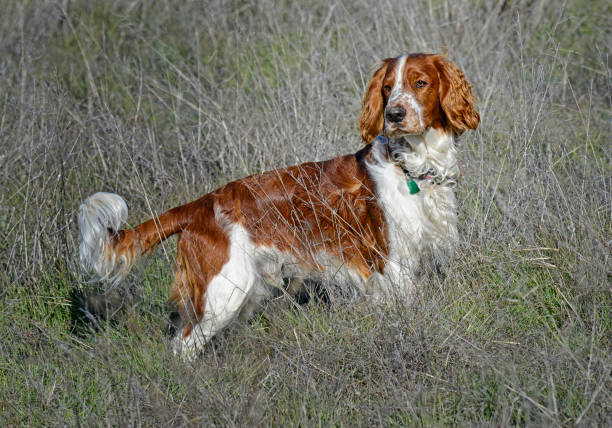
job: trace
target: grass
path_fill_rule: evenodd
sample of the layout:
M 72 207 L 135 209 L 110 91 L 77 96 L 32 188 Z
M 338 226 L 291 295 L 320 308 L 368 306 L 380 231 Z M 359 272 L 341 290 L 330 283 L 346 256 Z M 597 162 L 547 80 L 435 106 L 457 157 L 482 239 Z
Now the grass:
M 5 425 L 253 425 L 306 426 L 573 425 L 606 426 L 612 422 L 612 307 L 610 249 L 612 231 L 609 44 L 611 6 L 605 1 L 390 1 L 378 6 L 365 2 L 207 2 L 58 1 L 46 2 L 0 0 L 0 285 L 0 424 Z M 168 295 L 175 243 L 171 241 L 138 264 L 126 282 L 110 295 L 103 316 L 89 320 L 80 309 L 100 292 L 82 276 L 77 261 L 78 232 L 74 214 L 85 197 L 96 191 L 113 191 L 127 197 L 132 224 L 248 174 L 354 151 L 361 145 L 356 125 L 361 97 L 375 61 L 405 51 L 448 52 L 475 87 L 482 119 L 479 130 L 460 139 L 463 179 L 458 189 L 462 244 L 445 276 L 431 275 L 413 304 L 398 302 L 381 308 L 359 301 L 298 306 L 284 297 L 269 302 L 265 311 L 247 323 L 238 323 L 217 338 L 200 360 L 190 364 L 173 357 L 168 346 Z

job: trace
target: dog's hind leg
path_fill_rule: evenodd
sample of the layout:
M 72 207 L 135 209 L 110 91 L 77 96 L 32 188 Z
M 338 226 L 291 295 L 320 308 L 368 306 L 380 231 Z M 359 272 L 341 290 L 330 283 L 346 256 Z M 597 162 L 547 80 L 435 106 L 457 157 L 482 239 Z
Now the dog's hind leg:
M 220 269 L 216 266 L 202 266 L 202 257 L 183 257 L 178 260 L 178 276 L 187 273 L 185 281 L 200 281 L 206 285 L 197 284 L 186 287 L 190 298 L 183 305 L 182 312 L 187 324 L 181 332 L 173 339 L 173 348 L 176 353 L 180 353 L 187 359 L 192 359 L 196 357 L 199 350 L 214 336 L 231 322 L 239 313 L 252 292 L 257 279 L 256 270 L 253 259 L 254 245 L 245 229 L 239 225 L 233 225 L 228 228 L 228 245 L 226 256 L 221 258 L 225 261 Z M 182 259 L 191 260 L 191 267 L 186 264 Z M 193 266 L 195 259 L 199 259 L 199 266 Z M 208 248 L 208 255 L 214 250 Z M 182 287 L 178 287 L 179 293 Z

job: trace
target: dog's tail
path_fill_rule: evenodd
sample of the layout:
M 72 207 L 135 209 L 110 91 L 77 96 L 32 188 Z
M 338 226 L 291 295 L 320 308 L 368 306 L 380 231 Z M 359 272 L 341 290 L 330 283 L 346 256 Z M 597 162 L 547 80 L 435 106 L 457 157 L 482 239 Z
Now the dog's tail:
M 131 229 L 120 230 L 120 226 L 127 220 L 127 205 L 121 196 L 112 193 L 98 192 L 87 198 L 80 207 L 78 215 L 78 222 L 82 238 L 79 250 L 81 266 L 87 272 L 92 273 L 95 279 L 110 282 L 114 285 L 124 277 L 139 256 L 149 251 L 166 238 L 184 229 L 191 219 L 191 211 L 185 206 L 175 208 L 151 219 Z

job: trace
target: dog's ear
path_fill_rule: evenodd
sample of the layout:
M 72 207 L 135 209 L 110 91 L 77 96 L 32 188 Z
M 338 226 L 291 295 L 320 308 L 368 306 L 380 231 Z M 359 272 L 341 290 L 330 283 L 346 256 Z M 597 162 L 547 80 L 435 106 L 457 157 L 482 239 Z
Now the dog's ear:
M 436 66 L 438 70 L 440 81 L 439 94 L 440 104 L 448 119 L 448 125 L 450 129 L 455 135 L 459 135 L 469 129 L 476 130 L 480 121 L 480 117 L 475 107 L 475 98 L 473 94 L 471 86 L 462 72 L 455 64 L 447 59 L 443 56 L 439 55 L 435 60 Z
M 378 136 L 382 132 L 384 124 L 384 116 L 383 118 L 384 109 L 382 91 L 382 83 L 386 74 L 388 67 L 393 58 L 387 58 L 382 61 L 382 63 L 374 73 L 368 85 L 362 104 L 361 114 L 359 122 L 360 130 L 362 138 L 368 144 Z

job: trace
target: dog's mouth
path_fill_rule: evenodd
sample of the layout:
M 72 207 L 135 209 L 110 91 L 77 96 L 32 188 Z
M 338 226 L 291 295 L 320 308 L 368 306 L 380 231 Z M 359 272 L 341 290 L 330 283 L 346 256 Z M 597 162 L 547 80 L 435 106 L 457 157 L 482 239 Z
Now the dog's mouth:
M 410 143 L 409 143 L 407 138 L 408 134 L 404 134 L 406 135 L 391 137 L 390 140 L 394 145 L 399 146 L 411 147 Z
M 389 137 L 389 143 L 390 147 L 402 149 L 406 151 L 410 152 L 414 151 L 414 148 L 410 141 L 410 136 L 414 136 L 416 134 L 405 134 L 400 136 Z
M 385 121 L 385 132 L 389 138 L 400 138 L 406 136 L 415 136 L 422 135 L 425 131 L 425 127 L 421 126 L 419 122 L 413 120 L 412 123 L 396 123 Z

